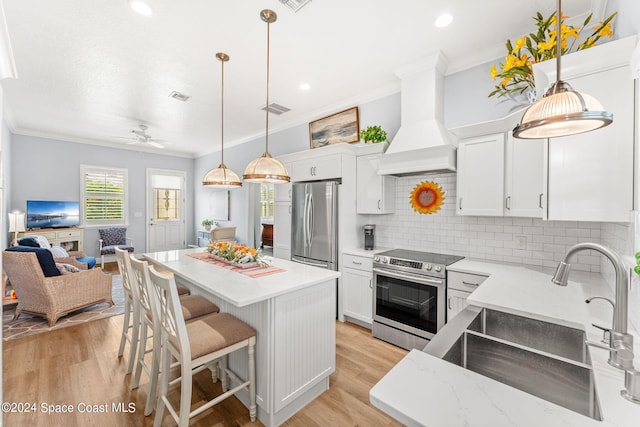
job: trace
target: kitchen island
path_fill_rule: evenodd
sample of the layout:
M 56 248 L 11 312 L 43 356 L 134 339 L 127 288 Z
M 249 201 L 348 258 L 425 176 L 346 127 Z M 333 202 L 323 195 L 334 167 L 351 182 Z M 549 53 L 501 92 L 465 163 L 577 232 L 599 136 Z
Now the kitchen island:
M 637 426 L 640 419 L 640 406 L 622 398 L 619 391 L 624 388 L 624 372 L 607 364 L 608 351 L 590 347 L 590 352 L 602 421 L 595 420 L 455 365 L 421 351 L 413 350 L 370 390 L 370 399 L 374 405 L 409 426 L 527 426 L 623 426 L 628 427 Z M 574 271 L 567 287 L 557 286 L 550 281 L 554 270 L 501 264 L 465 259 L 448 267 L 449 271 L 490 276 L 467 299 L 474 306 L 494 309 L 584 330 L 590 341 L 599 342 L 603 334 L 591 324 L 611 325 L 611 307 L 607 304 L 585 304 L 585 299 L 594 296 L 612 297 L 612 290 L 599 274 Z M 640 337 L 634 327 L 629 330 L 636 337 L 634 353 L 640 354 Z
M 335 369 L 336 280 L 341 273 L 279 259 L 273 259 L 271 270 L 265 269 L 265 274 L 254 277 L 192 257 L 204 252 L 204 248 L 187 249 L 143 254 L 144 258 L 160 269 L 172 272 L 177 282 L 189 288 L 193 294 L 202 295 L 217 304 L 223 312 L 230 313 L 252 326 L 257 332 L 256 355 L 256 400 L 258 407 L 258 418 L 267 426 L 278 426 L 329 387 L 329 376 Z M 245 352 L 230 355 L 229 365 L 243 378 L 247 378 Z M 243 390 L 237 396 L 248 407 L 248 394 Z

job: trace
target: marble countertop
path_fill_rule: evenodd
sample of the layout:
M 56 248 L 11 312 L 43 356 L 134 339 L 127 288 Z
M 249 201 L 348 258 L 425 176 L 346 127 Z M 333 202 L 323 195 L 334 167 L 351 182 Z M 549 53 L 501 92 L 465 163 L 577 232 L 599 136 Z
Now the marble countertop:
M 380 247 L 376 247 L 372 250 L 366 250 L 361 247 L 349 247 L 351 248 L 346 248 L 342 250 L 343 254 L 359 256 L 367 257 L 372 258 L 375 254 L 386 251 L 391 250 L 391 248 Z
M 175 250 L 142 254 L 147 259 L 171 271 L 176 275 L 238 307 L 246 306 L 340 277 L 339 272 L 306 265 L 276 258 L 272 259 L 271 265 L 286 270 L 280 272 L 257 278 L 250 277 L 238 272 L 231 271 L 188 256 L 189 253 L 204 252 L 206 248 L 191 248 L 193 249 Z
M 638 426 L 640 422 L 640 406 L 623 399 L 619 391 L 624 388 L 624 372 L 607 365 L 608 351 L 595 348 L 589 348 L 603 421 L 597 421 L 452 364 L 418 350 L 413 350 L 370 390 L 370 399 L 373 404 L 407 425 L 442 426 L 570 426 Z M 602 337 L 601 331 L 593 327 L 592 323 L 609 327 L 612 319 L 611 306 L 605 303 L 584 304 L 585 299 L 595 295 L 613 297 L 613 292 L 600 274 L 573 271 L 568 286 L 562 287 L 551 283 L 552 269 L 507 265 L 469 259 L 464 259 L 447 267 L 452 271 L 490 275 L 468 298 L 469 304 L 496 309 L 586 330 L 588 340 L 599 341 Z M 640 352 L 640 335 L 631 327 L 630 331 L 635 337 L 636 368 Z

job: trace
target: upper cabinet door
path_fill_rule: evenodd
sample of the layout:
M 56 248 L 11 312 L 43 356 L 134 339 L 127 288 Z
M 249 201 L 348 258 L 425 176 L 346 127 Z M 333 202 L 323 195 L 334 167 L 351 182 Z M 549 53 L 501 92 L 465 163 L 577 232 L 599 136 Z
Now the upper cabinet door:
M 457 194 L 457 211 L 459 215 L 503 216 L 504 196 L 504 156 L 505 138 L 503 133 L 467 139 L 460 142 L 457 153 L 458 157 Z
M 544 146 L 545 140 L 539 139 L 516 139 L 512 136 L 512 132 L 508 132 L 506 144 L 506 176 L 505 185 L 506 189 L 505 208 L 505 215 L 509 216 L 542 218 L 544 201 Z
M 374 155 L 357 156 L 357 194 L 356 205 L 358 214 L 382 214 L 393 213 L 395 210 L 395 185 L 396 181 L 395 177 L 377 175 L 378 165 L 381 154 L 372 154 Z
M 605 109 L 613 113 L 614 119 L 613 123 L 607 127 L 590 132 L 566 137 L 548 139 L 548 220 L 572 220 L 628 222 L 633 207 L 634 129 L 634 118 L 635 92 L 634 81 L 630 79 L 629 67 L 620 67 L 568 80 L 575 90 L 594 96 L 601 102 Z

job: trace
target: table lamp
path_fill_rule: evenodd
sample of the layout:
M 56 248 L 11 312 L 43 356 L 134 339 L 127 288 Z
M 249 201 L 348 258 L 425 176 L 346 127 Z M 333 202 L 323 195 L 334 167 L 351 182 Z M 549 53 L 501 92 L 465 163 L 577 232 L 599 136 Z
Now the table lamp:
M 14 232 L 14 237 L 11 246 L 17 246 L 18 244 L 17 237 L 17 233 L 25 231 L 25 214 L 20 212 L 12 212 L 8 214 L 9 216 L 9 232 Z

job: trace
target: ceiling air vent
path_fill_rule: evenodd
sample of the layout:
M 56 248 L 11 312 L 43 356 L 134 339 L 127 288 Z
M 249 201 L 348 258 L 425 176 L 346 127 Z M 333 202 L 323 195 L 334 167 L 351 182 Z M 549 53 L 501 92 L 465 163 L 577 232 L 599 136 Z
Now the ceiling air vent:
M 287 112 L 288 112 L 292 110 L 288 108 L 283 106 L 276 103 L 272 103 L 268 105 L 268 110 L 271 114 L 272 113 L 276 115 L 280 115 Z M 267 110 L 266 106 L 261 108 L 263 111 Z
M 294 12 L 298 11 L 307 4 L 311 2 L 311 0 L 279 0 L 281 3 Z
M 176 91 L 172 91 L 169 96 L 171 98 L 175 99 L 179 101 L 185 102 L 191 97 L 187 95 Z

